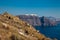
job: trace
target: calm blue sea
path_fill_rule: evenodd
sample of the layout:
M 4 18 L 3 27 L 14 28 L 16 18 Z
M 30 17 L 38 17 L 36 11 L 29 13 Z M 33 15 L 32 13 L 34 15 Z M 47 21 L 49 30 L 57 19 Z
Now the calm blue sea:
M 40 31 L 40 33 L 41 33 L 48 37 L 53 38 L 58 38 L 56 39 L 60 40 L 60 25 L 58 25 L 54 27 L 45 27 L 35 26 L 36 29 Z

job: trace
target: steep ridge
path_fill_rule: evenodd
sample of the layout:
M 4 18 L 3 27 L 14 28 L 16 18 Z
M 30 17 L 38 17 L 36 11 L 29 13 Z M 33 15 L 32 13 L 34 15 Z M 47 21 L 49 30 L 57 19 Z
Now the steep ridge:
M 43 17 L 40 17 L 41 22 L 42 26 L 50 26 L 50 27 L 58 25 L 56 24 L 56 20 L 54 19 L 42 16 Z
M 17 15 L 17 17 L 18 17 L 24 21 L 28 22 L 30 25 L 35 26 L 43 26 L 41 25 L 46 26 L 56 26 L 56 20 L 55 19 L 53 20 L 52 18 L 43 16 L 42 17 L 36 16 L 32 15 L 34 16 L 30 15 Z
M 26 15 L 17 15 L 17 17 L 18 17 L 22 20 L 27 22 L 31 25 L 36 26 L 38 25 L 39 27 L 41 24 L 40 20 L 38 16 Z
M 36 30 L 29 24 L 27 22 L 23 21 L 17 17 L 9 14 L 6 12 L 5 13 L 0 15 L 0 40 L 53 40 L 51 38 L 47 38 L 47 37 L 40 33 Z

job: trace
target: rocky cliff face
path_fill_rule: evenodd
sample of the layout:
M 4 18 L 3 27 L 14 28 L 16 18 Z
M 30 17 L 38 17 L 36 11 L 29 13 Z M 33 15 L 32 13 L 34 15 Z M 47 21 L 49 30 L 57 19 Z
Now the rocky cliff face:
M 25 21 L 34 26 L 55 26 L 56 25 L 56 21 L 51 19 L 52 18 L 44 17 L 45 16 L 41 17 L 28 15 L 18 15 L 18 17 L 24 21 Z
M 41 22 L 42 26 L 56 26 L 56 21 L 57 20 L 46 17 L 42 16 L 44 17 L 40 17 Z
M 5 13 L 0 15 L 0 40 L 53 40 L 49 38 L 48 38 L 42 34 L 40 33 L 36 30 L 29 24 L 15 16 L 11 15 L 6 12 Z
M 24 21 L 25 21 L 34 26 L 38 26 L 36 25 L 40 26 L 41 24 L 39 17 L 37 16 L 25 15 L 19 15 L 18 17 Z

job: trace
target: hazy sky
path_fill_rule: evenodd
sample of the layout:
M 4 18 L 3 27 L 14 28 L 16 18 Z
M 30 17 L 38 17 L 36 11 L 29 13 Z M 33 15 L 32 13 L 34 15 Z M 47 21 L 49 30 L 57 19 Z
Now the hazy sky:
M 6 10 L 9 14 L 10 13 L 14 15 L 27 14 L 37 14 L 39 16 L 49 16 L 58 17 L 59 19 L 60 15 L 60 0 L 0 0 L 0 14 L 5 12 Z

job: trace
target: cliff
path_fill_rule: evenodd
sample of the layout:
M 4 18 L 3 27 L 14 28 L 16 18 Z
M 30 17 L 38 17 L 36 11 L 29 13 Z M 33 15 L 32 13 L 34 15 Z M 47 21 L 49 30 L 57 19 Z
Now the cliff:
M 40 17 L 42 27 L 43 26 L 56 26 L 57 24 L 56 25 L 56 20 L 51 18 L 42 16 L 43 17 Z
M 0 40 L 51 40 L 53 39 L 48 38 L 42 34 L 40 33 L 36 30 L 28 23 L 27 23 L 24 21 L 15 16 L 11 15 L 6 12 L 5 13 L 0 15 Z
M 41 25 L 40 20 L 38 16 L 34 16 L 28 15 L 30 16 L 26 15 L 19 15 L 18 17 L 24 21 L 28 22 L 30 25 L 36 26 L 36 25 L 40 26 Z
M 32 25 L 33 26 L 55 26 L 56 24 L 56 20 L 55 19 L 53 20 L 52 18 L 48 17 L 41 16 L 43 17 L 36 16 L 32 15 L 34 16 L 30 15 L 17 15 L 17 17 L 18 17 L 24 21 L 25 21 Z

